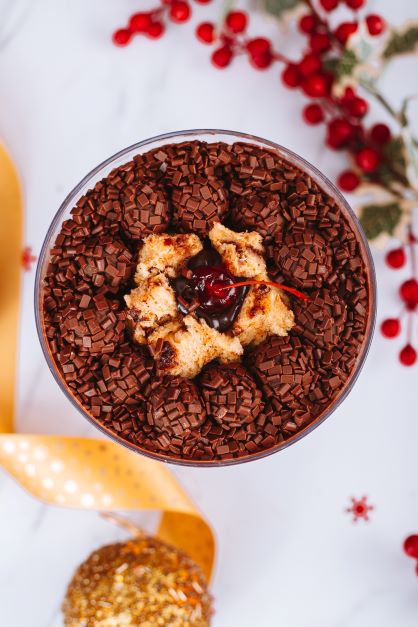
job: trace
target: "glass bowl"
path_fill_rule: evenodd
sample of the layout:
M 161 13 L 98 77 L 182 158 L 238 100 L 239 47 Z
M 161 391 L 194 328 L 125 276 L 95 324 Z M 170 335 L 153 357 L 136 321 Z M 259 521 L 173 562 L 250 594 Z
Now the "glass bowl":
M 370 345 L 374 329 L 376 312 L 376 286 L 374 266 L 367 240 L 356 216 L 336 187 L 316 168 L 301 157 L 289 150 L 273 142 L 254 136 L 238 132 L 221 130 L 201 129 L 168 133 L 142 141 L 122 150 L 106 160 L 91 171 L 67 196 L 52 221 L 43 244 L 37 268 L 35 284 L 35 312 L 37 329 L 43 352 L 49 367 L 57 383 L 70 402 L 98 429 L 115 441 L 136 452 L 157 460 L 186 466 L 203 467 L 217 467 L 238 464 L 259 459 L 277 452 L 295 443 L 311 432 L 330 416 L 351 391 L 365 361 Z M 88 414 L 66 385 L 57 367 L 52 355 L 45 335 L 42 310 L 42 285 L 48 262 L 49 254 L 63 221 L 69 217 L 71 210 L 80 198 L 100 180 L 105 177 L 115 168 L 131 160 L 134 156 L 157 148 L 169 143 L 177 143 L 188 141 L 197 140 L 209 142 L 221 141 L 229 144 L 240 142 L 251 144 L 274 151 L 287 161 L 309 174 L 327 194 L 335 200 L 355 233 L 359 242 L 367 274 L 369 296 L 368 317 L 364 341 L 352 371 L 340 393 L 328 408 L 304 428 L 286 440 L 265 450 L 242 457 L 223 460 L 187 460 L 163 453 L 152 452 L 125 440 L 101 424 Z

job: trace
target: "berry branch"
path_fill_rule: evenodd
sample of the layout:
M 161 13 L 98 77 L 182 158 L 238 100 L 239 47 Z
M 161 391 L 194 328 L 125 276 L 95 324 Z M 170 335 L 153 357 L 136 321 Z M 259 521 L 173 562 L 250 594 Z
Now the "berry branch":
M 417 241 L 412 231 L 413 212 L 418 204 L 418 144 L 409 127 L 408 110 L 410 99 L 406 98 L 400 111 L 396 111 L 379 87 L 378 80 L 390 60 L 397 55 L 416 52 L 418 48 L 418 23 L 412 22 L 397 30 L 390 27 L 380 15 L 364 13 L 367 0 L 260 0 L 265 10 L 279 20 L 296 19 L 298 28 L 306 40 L 298 59 L 290 59 L 267 37 L 250 35 L 250 17 L 247 12 L 230 8 L 230 2 L 223 6 L 219 23 L 201 22 L 195 30 L 196 39 L 204 45 L 213 46 L 210 58 L 212 65 L 219 70 L 227 69 L 237 56 L 245 56 L 254 69 L 262 71 L 276 64 L 281 64 L 281 80 L 287 88 L 300 91 L 310 101 L 302 108 L 302 117 L 307 125 L 325 124 L 325 144 L 329 149 L 346 152 L 350 165 L 337 177 L 337 185 L 345 192 L 364 194 L 364 200 L 356 209 L 369 241 L 379 242 L 394 236 L 405 242 L 401 247 L 389 252 L 386 258 L 389 267 L 398 268 L 410 261 L 412 278 L 400 286 L 400 297 L 410 322 L 406 345 L 400 354 L 401 363 L 411 366 L 418 358 L 412 343 L 413 322 L 418 311 L 418 281 L 415 257 Z M 153 10 L 132 14 L 127 25 L 113 33 L 113 42 L 119 46 L 127 46 L 136 35 L 156 39 L 163 35 L 170 23 L 181 24 L 188 21 L 192 13 L 191 0 L 161 0 Z M 391 130 L 385 122 L 365 123 L 371 106 L 369 97 L 380 106 L 393 121 L 395 130 Z M 401 331 L 400 319 L 388 319 L 381 325 L 382 333 L 387 337 L 396 337 Z M 351 19 L 333 25 L 332 13 L 343 6 L 350 11 Z M 206 4 L 212 0 L 194 0 L 199 4 Z

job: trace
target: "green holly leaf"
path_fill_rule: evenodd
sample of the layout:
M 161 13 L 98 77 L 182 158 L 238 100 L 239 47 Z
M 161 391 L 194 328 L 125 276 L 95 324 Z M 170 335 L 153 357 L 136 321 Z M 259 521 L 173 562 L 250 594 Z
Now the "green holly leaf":
M 261 0 L 261 4 L 265 11 L 269 14 L 274 16 L 279 19 L 282 19 L 286 13 L 292 12 L 300 7 L 306 3 L 302 0 Z
M 357 56 L 353 51 L 349 49 L 345 49 L 341 57 L 332 57 L 325 60 L 323 64 L 325 70 L 332 73 L 335 77 L 338 80 L 346 76 L 350 76 L 358 62 Z
M 407 164 L 405 144 L 402 136 L 392 138 L 383 149 L 383 153 L 384 161 L 380 164 L 375 173 L 378 180 L 386 186 L 389 187 L 396 184 L 408 187 L 409 185 L 407 173 Z
M 365 205 L 358 210 L 360 222 L 368 239 L 372 241 L 383 235 L 393 236 L 401 223 L 404 213 L 404 209 L 399 201 L 394 200 L 385 202 L 375 202 Z
M 418 53 L 418 22 L 409 22 L 400 29 L 392 29 L 388 40 L 382 55 L 385 61 L 388 61 L 397 55 Z

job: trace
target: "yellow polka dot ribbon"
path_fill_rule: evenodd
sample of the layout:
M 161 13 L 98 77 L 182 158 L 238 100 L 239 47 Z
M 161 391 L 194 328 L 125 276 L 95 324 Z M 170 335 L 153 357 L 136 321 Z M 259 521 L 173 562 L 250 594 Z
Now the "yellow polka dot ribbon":
M 0 367 L 0 464 L 26 489 L 34 496 L 50 504 L 102 511 L 140 509 L 161 511 L 162 515 L 156 535 L 161 539 L 185 551 L 200 565 L 209 580 L 212 572 L 215 549 L 214 537 L 211 528 L 183 490 L 171 472 L 163 464 L 138 455 L 111 441 L 62 436 L 21 434 L 14 433 L 15 384 L 20 294 L 22 239 L 22 199 L 18 177 L 14 166 L 4 148 L 0 144 L 0 344 L 2 357 Z

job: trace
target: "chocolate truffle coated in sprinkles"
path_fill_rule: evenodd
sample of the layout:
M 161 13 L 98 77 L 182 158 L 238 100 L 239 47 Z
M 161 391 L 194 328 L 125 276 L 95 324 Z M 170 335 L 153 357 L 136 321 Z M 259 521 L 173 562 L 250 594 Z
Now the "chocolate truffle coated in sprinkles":
M 364 346 L 369 310 L 369 283 L 359 241 L 343 211 L 308 174 L 273 152 L 252 144 L 190 141 L 161 147 L 137 156 L 115 169 L 78 200 L 52 246 L 42 286 L 43 328 L 53 358 L 67 389 L 97 423 L 141 451 L 163 454 L 168 460 L 209 461 L 244 458 L 276 446 L 300 432 L 334 403 L 346 386 Z M 195 380 L 159 376 L 149 350 L 134 343 L 128 328 L 124 295 L 133 289 L 138 250 L 145 235 L 152 233 L 197 233 L 202 240 L 216 221 L 236 231 L 257 231 L 262 235 L 270 277 L 309 295 L 309 301 L 288 298 L 296 323 L 287 337 L 271 336 L 256 348 L 246 347 L 241 364 L 211 362 Z
M 208 415 L 212 416 L 214 420 L 224 428 L 239 427 L 243 424 L 253 422 L 258 416 L 263 408 L 262 395 L 251 375 L 240 363 L 209 367 L 200 375 L 200 384 Z

